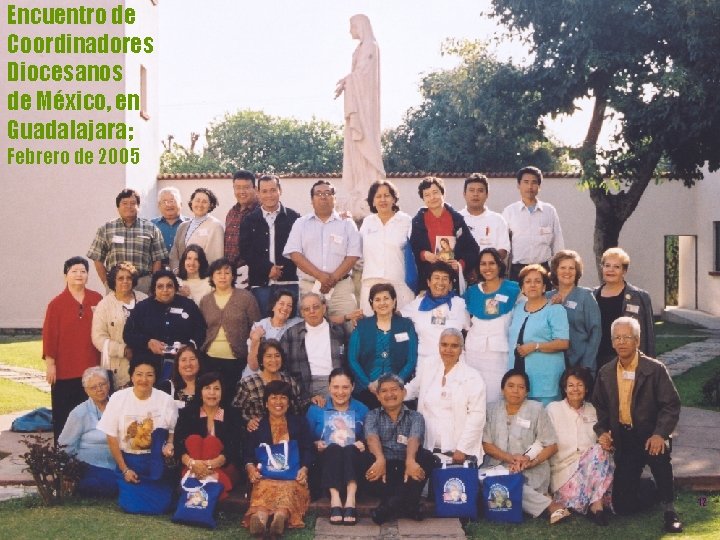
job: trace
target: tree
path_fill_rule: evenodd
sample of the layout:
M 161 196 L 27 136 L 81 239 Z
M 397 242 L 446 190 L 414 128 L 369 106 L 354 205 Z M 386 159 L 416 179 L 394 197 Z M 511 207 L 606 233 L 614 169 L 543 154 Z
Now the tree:
M 720 4 L 715 0 L 550 0 L 492 0 L 492 13 L 514 33 L 526 39 L 535 57 L 522 85 L 537 90 L 542 97 L 541 114 L 573 113 L 577 98 L 594 97 L 594 108 L 584 141 L 578 153 L 583 167 L 582 182 L 587 186 L 596 209 L 594 249 L 598 262 L 603 250 L 617 245 L 623 225 L 633 212 L 650 182 L 664 177 L 681 181 L 689 188 L 702 178 L 701 168 L 707 163 L 712 172 L 720 166 L 720 66 L 716 58 L 720 45 Z M 598 139 L 602 126 L 613 112 L 620 127 L 613 149 L 599 149 Z
M 408 111 L 402 124 L 396 128 L 385 132 L 383 138 L 386 169 L 397 172 L 435 171 L 439 172 L 512 171 L 529 162 L 544 169 L 557 167 L 554 147 L 544 136 L 538 108 L 540 95 L 533 90 L 520 89 L 517 83 L 526 75 L 523 70 L 508 63 L 500 63 L 481 42 L 451 41 L 445 44 L 443 53 L 457 56 L 462 60 L 458 67 L 429 74 L 422 79 L 421 90 L 424 99 L 421 105 Z
M 284 118 L 267 115 L 263 112 L 246 110 L 227 115 L 219 122 L 211 125 L 206 131 L 207 144 L 201 154 L 174 144 L 171 151 L 166 151 L 161 157 L 162 172 L 208 172 L 212 171 L 231 172 L 241 168 L 261 172 L 297 174 L 339 172 L 342 166 L 342 129 L 328 122 L 314 119 L 306 122 L 291 118 Z M 203 166 L 211 169 L 201 170 Z

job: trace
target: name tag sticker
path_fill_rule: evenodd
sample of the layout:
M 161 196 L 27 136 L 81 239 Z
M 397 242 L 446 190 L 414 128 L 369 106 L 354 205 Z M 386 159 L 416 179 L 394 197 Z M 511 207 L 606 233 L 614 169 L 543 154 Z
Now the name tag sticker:
M 540 234 L 551 234 L 552 232 L 552 228 L 550 227 L 540 227 Z
M 170 313 L 173 314 L 180 315 L 184 314 L 184 310 L 181 308 L 172 307 L 171 309 L 170 307 Z
M 409 336 L 407 332 L 403 332 L 395 334 L 395 338 L 396 342 L 402 342 L 407 341 L 409 340 Z
M 342 244 L 343 242 L 343 237 L 342 235 L 332 234 L 330 236 L 332 242 L 336 244 Z
M 197 229 L 196 232 L 198 236 L 207 237 L 209 234 L 209 230 L 207 229 Z
M 113 235 L 112 239 L 112 243 L 124 244 L 125 242 L 125 241 L 124 237 L 117 235 Z
M 509 299 L 507 295 L 501 294 L 497 294 L 496 293 L 495 298 L 498 302 L 501 302 L 506 303 Z
M 635 379 L 635 372 L 623 371 L 622 378 L 624 380 L 629 380 L 634 381 Z
M 397 438 L 397 442 L 400 444 L 405 445 L 407 445 L 408 441 L 408 437 L 404 435 L 400 434 L 399 434 Z
M 568 300 L 567 302 L 566 300 L 565 306 L 570 309 L 576 309 L 577 305 L 577 302 Z
M 529 429 L 531 425 L 530 421 L 526 419 L 519 417 L 517 417 L 515 423 L 519 426 L 526 429 Z
M 626 307 L 626 311 L 637 314 L 639 313 L 639 305 L 627 304 Z

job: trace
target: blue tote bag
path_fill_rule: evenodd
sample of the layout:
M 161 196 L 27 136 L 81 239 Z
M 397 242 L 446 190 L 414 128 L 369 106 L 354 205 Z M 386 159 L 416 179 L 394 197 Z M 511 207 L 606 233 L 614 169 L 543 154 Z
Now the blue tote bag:
M 522 502 L 522 491 L 524 483 L 524 477 L 521 472 L 507 475 L 488 476 L 483 479 L 483 503 L 486 519 L 493 522 L 522 523 L 523 519 Z
M 432 481 L 435 503 L 435 512 L 437 517 L 448 517 L 477 519 L 477 500 L 479 489 L 478 471 L 476 467 L 469 467 L 467 462 L 463 465 L 447 466 L 445 463 L 432 471 Z
M 197 479 L 188 471 L 182 479 L 181 484 L 182 489 L 176 510 L 172 518 L 172 522 L 203 526 L 213 529 L 217 526 L 214 514 L 215 509 L 224 488 L 220 482 L 206 478 L 202 480 Z
M 277 480 L 295 480 L 300 468 L 300 459 L 297 441 L 293 440 L 271 445 L 262 442 L 255 450 L 255 453 L 261 475 L 265 478 Z

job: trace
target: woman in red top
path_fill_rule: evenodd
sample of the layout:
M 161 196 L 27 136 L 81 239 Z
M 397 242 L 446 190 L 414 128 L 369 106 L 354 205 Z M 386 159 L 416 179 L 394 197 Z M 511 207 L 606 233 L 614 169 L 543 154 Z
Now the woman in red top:
M 66 285 L 65 290 L 51 301 L 48 306 L 43 327 L 43 358 L 46 363 L 46 378 L 51 387 L 51 400 L 53 415 L 53 430 L 56 443 L 71 410 L 84 401 L 86 397 L 82 382 L 84 369 L 99 365 L 100 353 L 93 345 L 91 338 L 92 317 L 94 308 L 102 298 L 99 293 L 86 288 L 89 264 L 87 260 L 81 257 L 73 257 L 64 262 L 64 270 Z
M 445 186 L 442 179 L 428 176 L 419 183 L 418 192 L 426 206 L 420 209 L 412 221 L 411 235 L 409 240 L 418 269 L 418 284 L 421 290 L 426 289 L 432 263 L 441 260 L 449 264 L 455 272 L 453 279 L 453 288 L 459 293 L 459 272 L 471 271 L 478 266 L 479 248 L 462 216 L 445 202 Z

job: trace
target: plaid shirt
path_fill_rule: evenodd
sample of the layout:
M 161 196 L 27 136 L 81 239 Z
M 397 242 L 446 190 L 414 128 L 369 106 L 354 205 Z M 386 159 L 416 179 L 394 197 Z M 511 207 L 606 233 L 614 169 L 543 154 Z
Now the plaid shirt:
M 240 240 L 240 227 L 246 216 L 256 208 L 260 204 L 256 201 L 241 209 L 240 204 L 236 203 L 228 212 L 226 218 L 224 238 L 224 256 L 236 267 L 241 265 Z
M 365 421 L 365 438 L 374 435 L 379 437 L 385 460 L 405 460 L 407 451 L 407 440 L 414 438 L 420 441 L 420 447 L 424 439 L 425 425 L 424 418 L 419 412 L 411 410 L 404 405 L 398 417 L 397 422 L 393 422 L 389 415 L 380 407 L 369 412 Z M 404 444 L 397 440 L 401 435 L 406 439 Z
M 151 272 L 153 262 L 160 261 L 169 257 L 161 232 L 151 221 L 138 217 L 132 226 L 127 227 L 120 217 L 99 227 L 87 255 L 89 259 L 102 262 L 108 270 L 120 262 L 128 261 L 134 264 L 141 276 L 146 275 Z
M 300 383 L 302 398 L 309 401 L 312 396 L 310 394 L 312 382 L 312 377 L 305 344 L 305 337 L 307 333 L 305 321 L 301 321 L 287 330 L 281 338 L 281 344 L 286 354 L 287 362 L 286 371 Z M 347 335 L 343 325 L 329 323 L 331 356 L 332 368 L 347 367 L 346 354 Z
M 265 384 L 259 374 L 255 374 L 244 378 L 238 383 L 237 393 L 231 405 L 238 409 L 243 419 L 247 422 L 256 417 L 262 417 L 266 414 L 267 410 L 263 404 L 264 390 Z M 285 373 L 280 372 L 280 379 L 291 384 L 292 399 L 289 408 L 289 412 L 296 415 L 302 415 L 304 410 L 307 408 L 308 402 L 302 402 L 300 398 L 300 388 L 296 381 L 291 377 Z

